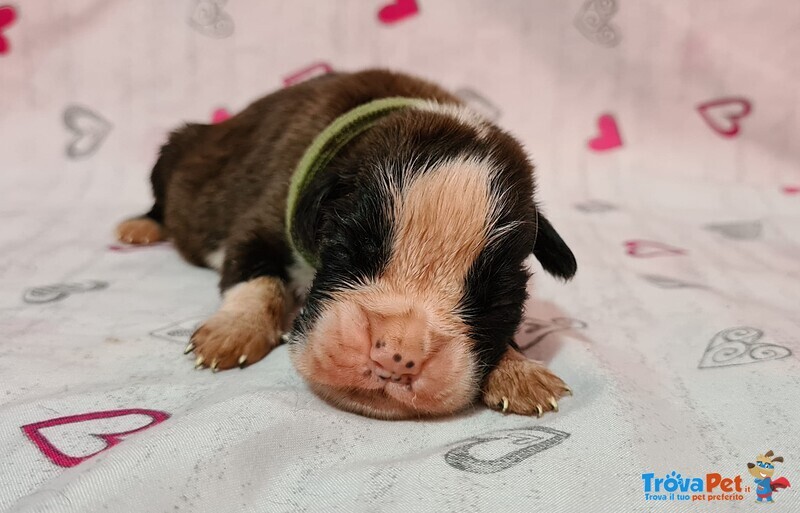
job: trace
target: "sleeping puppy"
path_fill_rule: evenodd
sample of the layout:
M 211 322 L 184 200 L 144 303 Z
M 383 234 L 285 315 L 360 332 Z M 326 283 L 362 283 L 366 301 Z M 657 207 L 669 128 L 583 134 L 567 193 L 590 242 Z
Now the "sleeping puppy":
M 372 70 L 356 73 L 333 73 L 284 89 L 260 99 L 235 116 L 217 125 L 188 124 L 172 133 L 151 174 L 155 203 L 149 213 L 120 223 L 117 237 L 126 243 L 145 244 L 169 238 L 188 262 L 220 270 L 221 307 L 194 334 L 186 352 L 195 352 L 197 367 L 219 370 L 256 363 L 285 339 L 297 370 L 320 397 L 344 409 L 373 417 L 395 419 L 448 415 L 465 408 L 480 398 L 491 408 L 528 415 L 557 409 L 557 400 L 570 389 L 540 363 L 524 358 L 512 340 L 522 317 L 529 272 L 523 262 L 532 252 L 546 271 L 560 278 L 570 279 L 577 270 L 572 253 L 534 202 L 533 170 L 519 142 L 463 105 L 457 97 L 429 82 L 398 73 Z

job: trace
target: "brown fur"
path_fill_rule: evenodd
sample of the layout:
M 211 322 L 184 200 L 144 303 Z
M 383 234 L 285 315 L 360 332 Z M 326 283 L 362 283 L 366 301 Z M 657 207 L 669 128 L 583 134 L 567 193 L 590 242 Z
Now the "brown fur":
M 225 294 L 220 309 L 195 332 L 192 338 L 197 365 L 208 366 L 215 370 L 220 369 L 224 370 L 241 364 L 255 362 L 261 359 L 280 343 L 280 338 L 286 326 L 287 305 L 285 288 L 279 280 L 269 277 L 261 277 L 240 284 L 228 290 Z
M 342 76 L 331 74 L 278 91 L 255 102 L 239 114 L 221 123 L 213 125 L 190 125 L 174 134 L 170 141 L 175 146 L 170 152 L 176 155 L 174 162 L 165 162 L 169 167 L 169 179 L 164 190 L 167 198 L 164 223 L 167 233 L 185 258 L 196 265 L 205 265 L 205 257 L 228 239 L 233 241 L 243 238 L 252 229 L 264 230 L 277 239 L 284 239 L 286 196 L 291 175 L 298 161 L 315 136 L 340 114 L 371 100 L 388 96 L 405 96 L 459 102 L 456 98 L 437 86 L 405 75 L 376 70 Z
M 119 224 L 116 231 L 116 235 L 119 241 L 131 244 L 144 245 L 155 243 L 165 239 L 161 225 L 151 219 L 139 217 L 127 220 Z
M 541 416 L 542 412 L 553 411 L 558 411 L 557 400 L 570 392 L 565 383 L 540 363 L 529 359 L 517 351 L 509 347 L 505 355 L 501 360 L 497 367 L 489 376 L 484 386 L 482 398 L 484 403 L 491 408 L 524 415 L 534 415 Z

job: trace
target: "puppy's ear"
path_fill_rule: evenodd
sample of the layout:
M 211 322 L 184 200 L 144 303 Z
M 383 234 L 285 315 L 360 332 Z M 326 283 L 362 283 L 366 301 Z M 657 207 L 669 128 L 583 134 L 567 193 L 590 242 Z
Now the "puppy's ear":
M 771 459 L 771 462 L 784 462 L 784 458 L 780 456 L 778 456 Z
M 536 239 L 534 244 L 533 253 L 544 269 L 546 271 L 553 276 L 568 280 L 574 276 L 577 270 L 577 262 L 572 252 L 545 216 L 539 213 Z

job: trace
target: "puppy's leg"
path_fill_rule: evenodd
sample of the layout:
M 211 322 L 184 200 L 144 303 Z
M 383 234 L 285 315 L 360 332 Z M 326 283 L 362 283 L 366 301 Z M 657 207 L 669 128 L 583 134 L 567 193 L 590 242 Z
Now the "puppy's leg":
M 164 157 L 162 156 L 157 163 L 152 172 L 151 178 L 155 200 L 154 204 L 150 211 L 143 215 L 128 219 L 120 223 L 116 229 L 116 236 L 119 241 L 130 244 L 141 245 L 153 244 L 166 238 L 163 226 L 163 216 L 165 197 L 165 175 Z
M 225 257 L 220 285 L 222 292 L 222 303 L 218 311 L 207 320 L 194 334 L 186 352 L 194 351 L 198 368 L 208 366 L 214 371 L 238 366 L 242 367 L 259 361 L 280 343 L 291 309 L 291 300 L 287 291 L 285 271 L 286 259 L 290 257 L 281 233 L 266 233 L 262 230 L 241 230 L 244 236 L 230 238 L 225 245 Z
M 175 149 L 175 141 L 170 141 L 162 147 L 160 155 L 151 173 L 151 182 L 154 198 L 154 204 L 150 211 L 146 214 L 128 219 L 120 223 L 116 229 L 117 239 L 122 242 L 138 245 L 147 245 L 166 239 L 163 227 L 167 184 L 172 171 L 172 167 L 177 164 L 178 156 Z
M 485 404 L 491 408 L 512 413 L 541 416 L 546 411 L 558 411 L 558 406 L 557 400 L 565 394 L 571 394 L 570 390 L 562 380 L 552 373 L 541 363 L 528 359 L 521 353 L 509 346 L 499 364 L 489 375 L 483 389 L 482 397 Z
M 217 312 L 210 317 L 194 334 L 188 349 L 193 350 L 196 356 L 196 366 L 201 367 L 209 366 L 213 370 L 228 369 L 237 365 L 241 367 L 259 361 L 280 343 L 286 311 L 286 290 L 283 281 L 273 276 L 261 276 L 237 284 L 224 292 L 222 304 Z
M 166 206 L 166 192 L 171 177 L 186 151 L 196 146 L 205 127 L 203 125 L 191 124 L 173 132 L 168 141 L 161 148 L 159 157 L 151 172 L 151 183 L 154 199 L 154 204 L 150 211 L 146 214 L 128 219 L 120 223 L 116 229 L 116 235 L 119 241 L 132 244 L 141 245 L 149 244 L 164 240 L 166 236 L 164 228 L 164 214 Z

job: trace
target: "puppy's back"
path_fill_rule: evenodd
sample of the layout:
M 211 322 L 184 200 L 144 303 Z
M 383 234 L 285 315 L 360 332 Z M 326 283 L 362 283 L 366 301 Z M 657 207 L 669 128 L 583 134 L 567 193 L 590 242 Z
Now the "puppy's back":
M 167 232 L 186 259 L 198 265 L 204 265 L 207 256 L 221 245 L 244 215 L 258 204 L 258 218 L 247 222 L 272 230 L 284 226 L 286 198 L 291 175 L 303 153 L 317 135 L 338 116 L 364 103 L 386 97 L 401 96 L 434 100 L 444 103 L 459 103 L 457 98 L 434 84 L 407 75 L 381 70 L 368 70 L 355 73 L 333 73 L 277 91 L 258 100 L 227 121 L 214 125 L 188 125 L 173 133 L 169 141 L 162 149 L 162 158 L 156 165 L 152 178 L 157 205 L 163 212 L 163 222 Z M 158 188 L 163 191 L 159 199 Z

